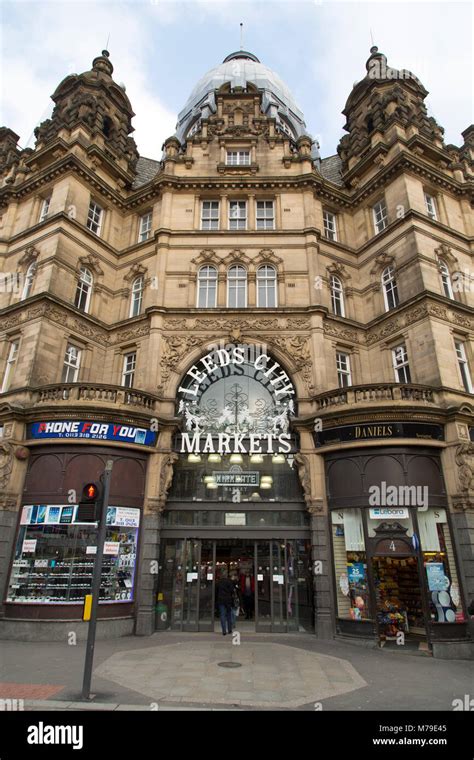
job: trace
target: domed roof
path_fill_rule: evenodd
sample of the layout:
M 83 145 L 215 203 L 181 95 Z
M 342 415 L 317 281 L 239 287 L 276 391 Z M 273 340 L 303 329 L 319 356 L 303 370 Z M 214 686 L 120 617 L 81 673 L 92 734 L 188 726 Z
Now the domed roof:
M 246 88 L 248 83 L 253 84 L 263 94 L 262 103 L 263 112 L 277 119 L 277 126 L 294 140 L 307 132 L 303 114 L 297 106 L 291 92 L 287 86 L 274 71 L 262 64 L 254 54 L 241 50 L 228 55 L 221 64 L 210 70 L 199 80 L 178 117 L 176 136 L 183 142 L 193 133 L 201 118 L 206 118 L 212 113 L 216 112 L 215 92 L 225 83 L 230 83 L 231 88 Z

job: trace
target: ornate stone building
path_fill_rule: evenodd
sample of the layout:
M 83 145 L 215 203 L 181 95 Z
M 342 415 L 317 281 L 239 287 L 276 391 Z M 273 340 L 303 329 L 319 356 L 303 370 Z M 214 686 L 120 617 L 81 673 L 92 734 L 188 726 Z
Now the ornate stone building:
M 0 636 L 52 638 L 75 626 L 83 635 L 82 600 L 90 585 L 96 527 L 76 519 L 83 484 L 99 480 L 107 459 L 114 461 L 101 599 L 102 635 L 149 634 L 156 629 L 214 630 L 214 582 L 224 568 L 241 586 L 241 603 L 258 631 L 314 630 L 318 637 L 363 637 L 388 647 L 393 640 L 432 651 L 435 656 L 468 656 L 471 651 L 467 607 L 474 594 L 473 304 L 472 217 L 474 126 L 464 130 L 462 146 L 445 145 L 442 128 L 425 111 L 426 89 L 412 73 L 389 68 L 385 56 L 372 47 L 364 77 L 354 86 L 343 111 L 347 121 L 336 155 L 322 159 L 287 86 L 251 53 L 235 52 L 200 80 L 179 116 L 176 134 L 166 140 L 161 161 L 139 156 L 132 134 L 133 109 L 123 87 L 115 83 L 109 53 L 103 50 L 86 73 L 68 75 L 55 90 L 53 115 L 36 129 L 35 149 L 20 149 L 12 129 L 0 129 L 0 381 Z

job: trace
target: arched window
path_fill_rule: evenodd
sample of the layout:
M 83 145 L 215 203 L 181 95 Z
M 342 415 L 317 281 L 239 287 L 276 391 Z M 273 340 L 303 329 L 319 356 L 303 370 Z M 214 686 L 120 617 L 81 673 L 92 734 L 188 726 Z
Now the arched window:
M 29 297 L 32 287 L 36 270 L 36 263 L 31 263 L 27 270 L 25 277 L 24 284 L 21 296 L 21 300 L 24 300 Z
M 273 308 L 277 306 L 277 273 L 275 267 L 268 265 L 262 265 L 257 272 L 257 306 L 262 307 Z
M 399 302 L 397 284 L 393 267 L 391 266 L 385 268 L 382 274 L 382 284 L 385 308 L 386 312 L 398 306 Z
M 333 313 L 340 316 L 345 317 L 344 296 L 343 286 L 341 281 L 336 275 L 331 275 L 330 280 L 331 301 L 332 309 Z
M 197 308 L 215 308 L 217 301 L 217 269 L 213 266 L 208 265 L 201 267 L 198 273 L 198 285 Z
M 91 295 L 92 291 L 93 279 L 92 275 L 89 269 L 83 266 L 81 266 L 76 292 L 75 301 L 75 306 L 79 309 L 87 313 L 89 311 Z
M 247 305 L 247 270 L 241 265 L 236 264 L 230 267 L 228 271 L 227 290 L 227 306 L 230 308 L 245 308 Z
M 444 260 L 439 260 L 439 267 L 444 295 L 450 299 L 454 299 L 454 295 L 452 285 L 450 273 L 447 265 Z
M 141 313 L 143 298 L 144 280 L 143 276 L 139 276 L 134 279 L 132 286 L 131 292 L 130 315 L 128 316 L 133 317 L 137 316 Z

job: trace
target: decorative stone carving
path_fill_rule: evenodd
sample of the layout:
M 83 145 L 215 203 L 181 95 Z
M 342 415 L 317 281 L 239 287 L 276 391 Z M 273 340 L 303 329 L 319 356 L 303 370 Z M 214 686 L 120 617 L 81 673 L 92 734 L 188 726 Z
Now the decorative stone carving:
M 454 267 L 458 265 L 458 259 L 454 255 L 451 248 L 447 245 L 443 243 L 435 249 L 434 253 L 436 254 L 438 261 L 438 266 L 440 263 L 440 259 L 444 260 L 450 267 Z
M 342 340 L 346 340 L 355 343 L 359 342 L 357 331 L 337 326 L 331 322 L 325 320 L 323 327 L 325 334 Z
M 0 442 L 0 489 L 3 490 L 6 488 L 8 482 L 12 471 L 13 463 L 13 446 L 7 442 Z
M 472 330 L 474 327 L 474 320 L 469 318 L 467 315 L 455 312 L 451 312 L 451 319 L 454 323 Z
M 179 454 L 175 452 L 171 452 L 166 454 L 162 461 L 160 474 L 158 498 L 157 503 L 158 509 L 161 511 L 165 507 L 168 492 L 172 482 L 174 469 L 173 471 L 174 464 L 179 457 Z
M 283 259 L 279 257 L 274 253 L 272 249 L 268 248 L 262 248 L 253 260 L 253 264 L 258 267 L 265 263 L 274 265 L 277 268 L 282 265 Z
M 213 264 L 218 267 L 222 261 L 214 250 L 209 248 L 206 248 L 201 251 L 198 256 L 192 259 L 191 262 L 193 264 L 197 267 L 200 267 L 205 264 Z
M 26 248 L 24 255 L 19 259 L 19 265 L 22 266 L 29 267 L 32 263 L 36 262 L 39 252 L 32 244 Z
M 76 269 L 79 275 L 81 266 L 83 266 L 93 270 L 96 276 L 103 276 L 104 272 L 100 266 L 98 257 L 93 254 L 90 254 L 86 257 L 79 257 Z
M 339 262 L 334 262 L 326 267 L 327 272 L 329 277 L 333 275 L 338 277 L 347 283 L 350 279 L 350 276 L 347 271 L 345 266 Z
M 366 341 L 368 345 L 370 345 L 377 341 L 382 340 L 402 329 L 403 326 L 400 323 L 400 319 L 396 318 L 384 324 L 382 328 L 378 330 L 372 330 L 367 334 Z
M 310 471 L 310 467 L 308 457 L 299 452 L 296 453 L 294 458 L 297 468 L 304 495 L 305 501 L 309 511 L 312 513 L 322 511 L 323 503 L 321 498 L 314 498 L 312 495 Z
M 470 442 L 461 444 L 456 448 L 455 460 L 458 467 L 458 478 L 462 492 L 472 493 L 474 497 L 474 444 Z
M 111 342 L 114 344 L 118 344 L 124 341 L 135 340 L 135 339 L 149 335 L 150 329 L 149 323 L 143 325 L 139 325 L 129 329 L 123 330 L 116 334 Z
M 251 259 L 240 249 L 234 249 L 221 261 L 227 268 L 233 264 L 242 264 L 248 266 L 252 263 L 252 259 Z
M 140 263 L 134 263 L 131 267 L 127 275 L 124 276 L 124 280 L 129 283 L 130 283 L 138 277 L 143 276 L 145 279 L 148 269 Z
M 294 335 L 285 337 L 275 336 L 261 336 L 261 340 L 267 342 L 269 346 L 276 346 L 287 356 L 293 360 L 293 367 L 296 371 L 300 371 L 301 375 L 309 393 L 315 392 L 315 388 L 313 384 L 313 377 L 311 355 L 308 338 L 300 335 Z
M 374 264 L 369 273 L 373 276 L 379 276 L 385 268 L 394 264 L 395 260 L 393 256 L 385 252 L 382 252 L 376 256 Z
M 161 369 L 161 377 L 162 383 L 159 388 L 163 388 L 170 376 L 172 370 L 177 368 L 181 360 L 191 349 L 206 343 L 209 339 L 202 336 L 190 335 L 178 336 L 163 336 L 163 350 L 160 363 Z

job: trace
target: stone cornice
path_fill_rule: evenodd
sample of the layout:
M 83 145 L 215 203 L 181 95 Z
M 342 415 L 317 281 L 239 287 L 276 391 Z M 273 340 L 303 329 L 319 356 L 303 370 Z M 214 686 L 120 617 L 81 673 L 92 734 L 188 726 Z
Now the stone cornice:
M 328 199 L 341 208 L 355 209 L 371 195 L 382 188 L 398 174 L 405 171 L 420 175 L 457 196 L 473 194 L 474 183 L 471 179 L 463 183 L 446 176 L 443 172 L 421 158 L 404 151 L 396 156 L 362 187 L 355 192 L 333 184 L 316 171 L 298 176 L 283 176 L 254 178 L 238 177 L 239 190 L 278 188 L 296 188 L 309 187 L 321 197 Z M 5 205 L 12 197 L 21 198 L 32 192 L 36 192 L 42 185 L 69 171 L 76 172 L 82 177 L 99 193 L 123 211 L 130 210 L 150 199 L 159 195 L 165 187 L 178 191 L 182 189 L 208 190 L 211 183 L 216 189 L 231 187 L 236 183 L 221 177 L 180 177 L 162 172 L 139 189 L 126 191 L 126 195 L 113 187 L 94 173 L 92 169 L 71 153 L 67 153 L 49 167 L 32 176 L 28 176 L 20 185 L 6 185 L 0 189 L 0 205 Z M 382 154 L 384 147 L 382 143 L 377 150 L 378 155 Z M 34 161 L 37 156 L 33 153 L 29 161 Z M 65 142 L 61 149 L 67 149 Z

